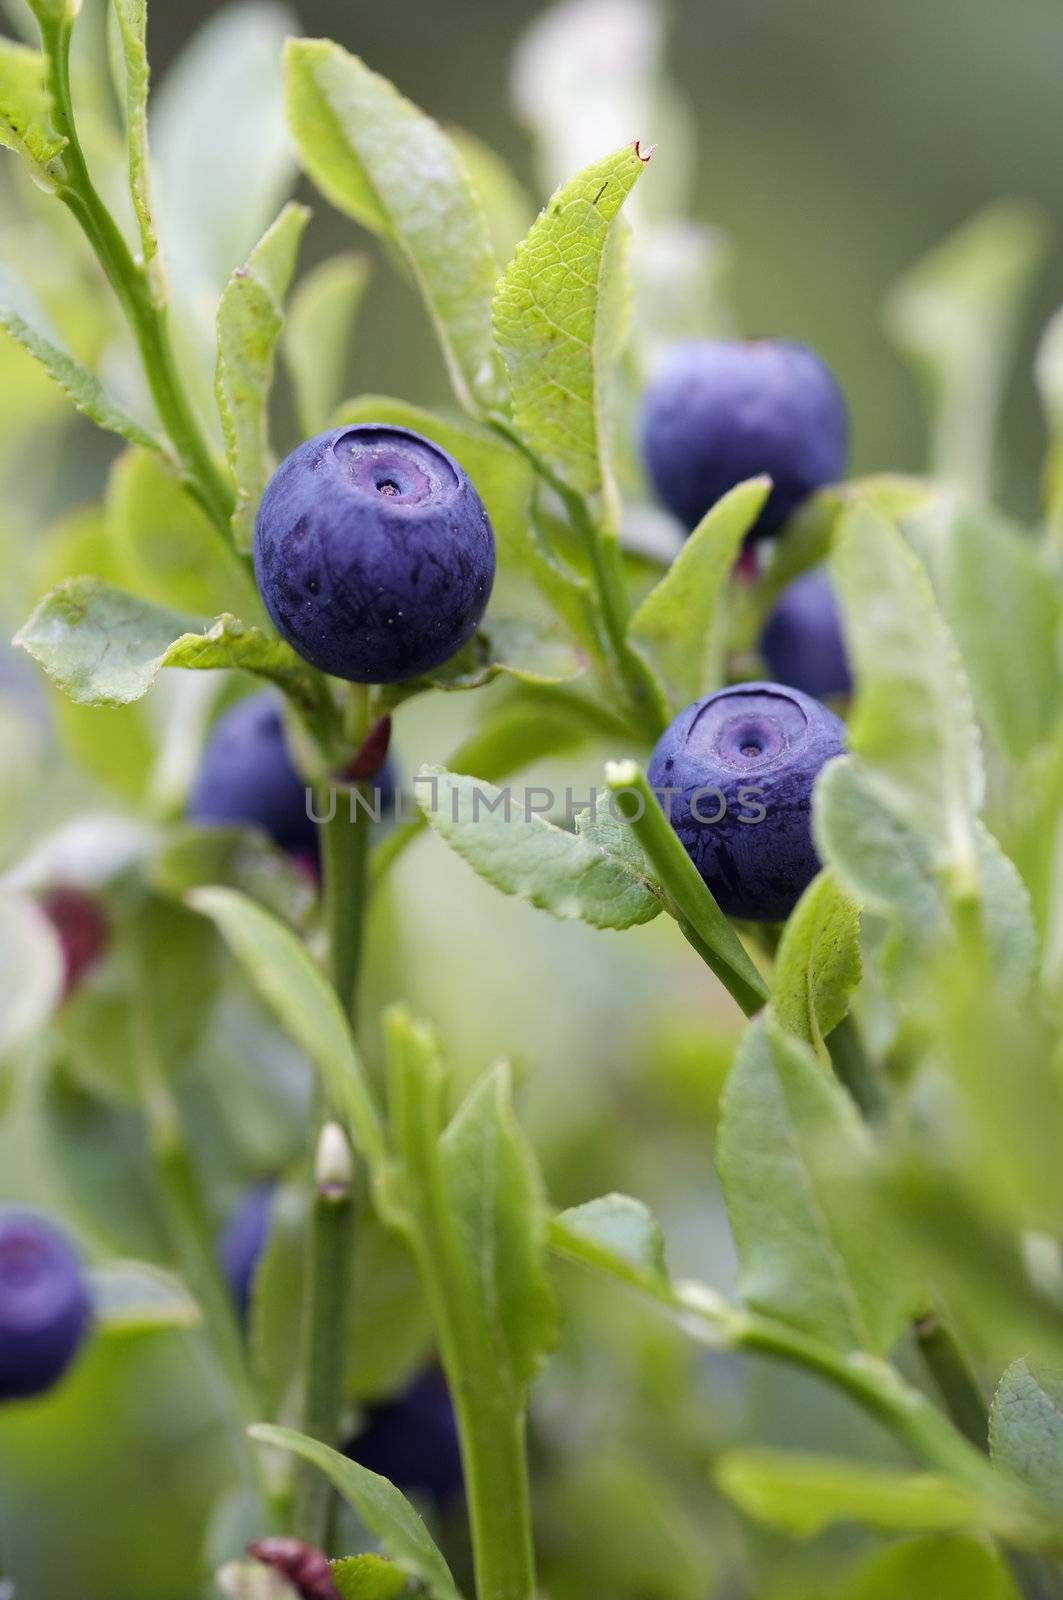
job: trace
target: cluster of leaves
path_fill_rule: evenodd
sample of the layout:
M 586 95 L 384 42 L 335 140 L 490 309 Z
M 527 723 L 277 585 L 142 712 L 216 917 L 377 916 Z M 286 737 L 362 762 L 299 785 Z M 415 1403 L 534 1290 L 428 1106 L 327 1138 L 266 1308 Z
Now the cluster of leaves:
M 135 403 L 120 404 L 18 291 L 0 320 L 83 412 L 124 441 L 105 501 L 52 542 L 57 577 L 18 637 L 76 708 L 66 731 L 110 778 L 122 743 L 132 792 L 170 810 L 174 756 L 131 719 L 96 739 L 107 706 L 133 717 L 163 669 L 240 669 L 285 693 L 310 778 L 350 761 L 351 724 L 341 688 L 310 670 L 268 627 L 246 565 L 256 506 L 274 461 L 267 420 L 277 352 L 283 353 L 303 430 L 368 419 L 412 427 L 452 451 L 481 491 L 498 538 L 501 597 L 471 647 L 430 681 L 370 693 L 368 715 L 395 711 L 412 695 L 513 681 L 434 780 L 423 820 L 489 884 L 558 917 L 623 931 L 666 913 L 749 1018 L 721 1103 L 717 1161 L 742 1273 L 736 1300 L 668 1274 L 661 1232 L 643 1204 L 616 1194 L 555 1214 L 514 1116 L 507 1068 L 495 1068 L 457 1106 L 432 1033 L 400 1010 L 386 1018 L 386 1113 L 317 953 L 319 912 L 297 874 L 259 840 L 166 827 L 129 846 L 109 881 L 121 948 L 113 986 L 78 998 L 53 1021 L 49 1072 L 28 1074 L 16 1108 L 37 1142 L 75 1150 L 66 1177 L 101 1242 L 181 1268 L 112 1267 L 100 1298 L 118 1332 L 206 1320 L 227 1368 L 233 1421 L 326 1474 L 385 1553 L 336 1565 L 337 1588 L 362 1600 L 411 1588 L 455 1600 L 456 1582 L 423 1522 L 394 1486 L 285 1424 L 298 1416 L 306 1176 L 279 1196 L 243 1351 L 186 1203 L 196 1182 L 179 1129 L 188 1075 L 223 1078 L 229 1115 L 291 1166 L 304 1154 L 284 1133 L 294 1091 L 271 1119 L 247 1067 L 248 1040 L 265 1041 L 256 1069 L 284 1080 L 290 1059 L 247 992 L 220 1036 L 215 1012 L 188 1015 L 188 992 L 213 993 L 224 943 L 318 1080 L 369 1175 L 360 1221 L 359 1308 L 343 1354 L 351 1394 L 380 1394 L 435 1341 L 457 1399 L 482 1600 L 533 1594 L 524 1437 L 528 1393 L 557 1334 L 552 1254 L 607 1276 L 658 1306 L 695 1340 L 812 1371 L 887 1426 L 915 1460 L 913 1471 L 747 1448 L 717 1460 L 718 1485 L 748 1515 L 799 1536 L 843 1520 L 926 1537 L 890 1548 L 854 1578 L 853 1595 L 895 1594 L 905 1583 L 1008 1596 L 1012 1583 L 992 1540 L 1036 1558 L 1060 1559 L 1059 1263 L 1032 1262 L 1030 1240 L 1059 1237 L 1061 950 L 1058 829 L 1063 763 L 1059 531 L 1060 334 L 1049 329 L 1038 368 L 1052 433 L 1043 533 L 1020 531 L 985 505 L 1000 385 L 1039 240 L 1037 222 L 1015 207 L 989 212 L 901 285 L 891 306 L 892 331 L 927 379 L 935 414 L 935 474 L 924 482 L 885 477 L 824 491 L 794 519 L 756 591 L 736 605 L 731 570 L 770 485 L 755 478 L 717 503 L 671 562 L 648 561 L 638 545 L 642 494 L 624 437 L 644 358 L 667 333 L 631 296 L 653 229 L 630 244 L 623 216 L 649 155 L 627 144 L 564 182 L 529 228 L 514 183 L 468 139 L 452 139 L 356 58 L 329 41 L 293 39 L 284 47 L 287 124 L 303 171 L 331 203 L 382 242 L 417 286 L 443 350 L 459 411 L 443 418 L 382 395 L 343 401 L 339 362 L 366 279 L 362 258 L 336 257 L 292 285 L 307 209 L 288 203 L 221 288 L 208 352 L 195 306 L 212 274 L 189 217 L 156 221 L 149 179 L 144 5 L 117 0 L 114 9 L 134 239 L 131 249 L 88 174 L 66 68 L 73 19 L 62 5 L 33 0 L 42 41 L 0 49 L 0 137 L 86 228 L 143 361 Z M 831 561 L 856 681 L 847 754 L 822 775 L 814 815 L 823 868 L 770 951 L 722 915 L 655 805 L 635 759 L 676 709 L 725 681 L 784 582 L 823 558 Z M 604 783 L 616 806 L 567 828 L 494 809 L 508 774 L 593 732 L 613 745 Z M 28 1049 L 59 995 L 56 953 L 26 897 L 4 890 L 4 1047 Z M 245 1500 L 225 1532 L 254 1530 L 290 1486 L 247 1451 Z M 904 1373 L 911 1327 L 941 1388 L 941 1407 Z M 414 821 L 378 845 L 378 878 L 420 828 Z M 146 1120 L 160 1180 L 153 1186 L 136 1132 Z M 186 330 L 182 380 L 171 342 L 170 313 Z M 106 1175 L 133 1148 L 120 1189 Z M 181 726 L 210 709 L 188 698 Z

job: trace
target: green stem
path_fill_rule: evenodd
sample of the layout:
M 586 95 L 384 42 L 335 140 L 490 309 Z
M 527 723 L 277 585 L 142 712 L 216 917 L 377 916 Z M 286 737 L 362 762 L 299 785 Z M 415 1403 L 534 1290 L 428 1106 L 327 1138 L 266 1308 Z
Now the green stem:
M 304 1305 L 302 1432 L 331 1447 L 338 1445 L 344 1386 L 355 1216 L 349 1172 L 334 1182 L 319 1170 L 311 1216 L 307 1287 Z M 304 1466 L 300 1472 L 295 1523 L 300 1537 L 317 1548 L 329 1548 L 334 1497 L 328 1478 L 312 1467 Z M 323 1130 L 320 1152 L 330 1133 L 340 1140 L 344 1138 L 337 1125 Z
M 976 1380 L 964 1354 L 951 1331 L 934 1311 L 915 1320 L 914 1332 L 921 1354 L 953 1422 L 969 1441 L 984 1452 L 988 1452 L 988 1426 L 987 1409 Z
M 334 815 L 321 827 L 324 907 L 324 920 L 327 931 L 329 969 L 334 989 L 353 1023 L 357 1015 L 357 990 L 363 951 L 366 904 L 369 892 L 369 856 L 371 817 L 357 798 L 371 799 L 363 786 L 350 792 L 340 785 L 336 790 Z M 331 800 L 323 796 L 321 802 L 327 812 Z
M 671 912 L 686 937 L 748 1017 L 756 1014 L 768 1000 L 767 987 L 731 925 L 711 895 L 675 833 L 641 769 L 632 761 L 608 764 L 605 781 L 612 792 L 617 810 L 629 823 L 659 879 Z
M 829 1036 L 828 1049 L 835 1074 L 848 1090 L 864 1118 L 871 1123 L 881 1122 L 890 1112 L 890 1100 L 882 1069 L 869 1056 L 855 1021 L 851 1015 L 842 1019 Z
M 526 1445 L 526 1395 L 515 1392 L 502 1367 L 490 1330 L 478 1309 L 480 1297 L 447 1223 L 451 1210 L 439 1165 L 438 1144 L 444 1113 L 445 1082 L 435 1066 L 431 1047 L 398 1026 L 389 1030 L 393 1120 L 404 1161 L 408 1236 L 431 1315 L 457 1418 L 472 1539 L 477 1600 L 534 1600 L 536 1589 Z
M 188 486 L 217 525 L 228 537 L 233 496 L 200 430 L 178 375 L 164 308 L 155 302 L 147 273 L 134 260 L 126 241 L 92 182 L 76 128 L 69 74 L 69 59 L 72 19 L 65 17 L 40 22 L 57 130 L 68 139 L 56 166 L 57 194 L 81 226 L 118 298 L 138 346 L 151 393 Z

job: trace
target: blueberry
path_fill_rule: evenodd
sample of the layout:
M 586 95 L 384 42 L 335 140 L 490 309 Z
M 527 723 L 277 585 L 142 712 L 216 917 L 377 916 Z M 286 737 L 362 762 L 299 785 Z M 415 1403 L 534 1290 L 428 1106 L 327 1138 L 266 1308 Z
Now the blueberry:
M 406 1493 L 419 1494 L 441 1508 L 460 1493 L 464 1485 L 456 1420 L 445 1378 L 437 1367 L 425 1369 L 399 1397 L 367 1408 L 363 1430 L 347 1445 L 346 1454 L 356 1462 L 385 1477 Z
M 722 690 L 690 705 L 676 717 L 657 742 L 647 775 L 688 854 L 725 913 L 750 920 L 775 921 L 786 918 L 819 868 L 810 828 L 813 783 L 826 762 L 843 751 L 845 725 L 818 700 L 778 684 L 757 681 Z
M 263 1183 L 249 1190 L 232 1212 L 218 1242 L 218 1260 L 242 1319 L 247 1319 L 255 1274 L 269 1236 L 273 1193 L 273 1184 Z
M 642 418 L 643 451 L 648 473 L 661 500 L 691 530 L 714 503 L 735 485 L 758 474 L 770 474 L 774 487 L 749 537 L 754 540 L 774 534 L 806 495 L 844 475 L 847 457 L 848 420 L 844 397 L 829 368 L 805 345 L 790 341 L 704 341 L 677 345 L 645 393 Z
M 307 813 L 306 786 L 292 760 L 286 737 L 281 697 L 270 689 L 244 699 L 224 713 L 213 728 L 189 802 L 189 814 L 195 822 L 258 825 L 287 853 L 316 865 L 319 858 L 318 826 Z M 387 764 L 375 780 L 381 817 L 386 815 L 394 799 L 394 784 Z M 344 805 L 343 797 L 337 797 L 337 806 Z
M 64 963 L 64 996 L 69 995 L 78 985 L 87 972 L 102 958 L 110 941 L 110 924 L 103 906 L 95 896 L 78 887 L 70 885 L 53 885 L 41 895 L 40 904 L 58 936 Z
M 64 1237 L 42 1217 L 26 1212 L 0 1210 L 0 1401 L 37 1395 L 50 1389 L 68 1368 L 85 1339 L 91 1316 L 89 1291 L 80 1261 Z
M 837 603 L 832 584 L 824 572 L 815 570 L 802 574 L 783 590 L 766 624 L 761 639 L 761 651 L 775 679 L 818 698 L 850 693 L 852 685 Z
M 263 599 L 279 632 L 301 656 L 323 672 L 359 683 L 391 683 L 417 677 L 443 664 L 469 640 L 484 614 L 496 570 L 494 538 L 484 506 L 464 470 L 445 451 L 410 430 L 370 424 L 332 430 L 304 442 L 281 464 L 265 491 L 257 516 L 254 544 L 255 573 Z

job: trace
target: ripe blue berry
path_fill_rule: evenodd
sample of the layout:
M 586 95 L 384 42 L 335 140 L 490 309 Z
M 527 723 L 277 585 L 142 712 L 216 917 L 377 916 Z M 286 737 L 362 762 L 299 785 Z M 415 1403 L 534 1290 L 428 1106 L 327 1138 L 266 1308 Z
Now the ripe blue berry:
M 189 814 L 194 821 L 217 824 L 258 825 L 286 852 L 316 864 L 319 857 L 318 826 L 307 813 L 306 784 L 295 768 L 287 743 L 281 698 L 270 689 L 241 700 L 221 716 L 212 731 L 189 802 Z M 385 816 L 394 798 L 394 783 L 386 764 L 375 780 L 379 814 Z M 345 804 L 338 796 L 337 807 Z
M 440 1508 L 462 1491 L 463 1477 L 456 1421 L 447 1385 L 440 1369 L 432 1367 L 422 1372 L 398 1398 L 368 1407 L 362 1431 L 347 1445 L 346 1454 L 354 1461 L 387 1478 L 405 1492 L 423 1496 Z
M 1 1211 L 0 1216 L 0 1401 L 37 1395 L 49 1390 L 68 1368 L 86 1336 L 91 1314 L 89 1294 L 81 1263 L 64 1237 L 41 1217 L 27 1212 Z
M 761 639 L 761 651 L 775 680 L 818 698 L 850 693 L 852 685 L 837 603 L 832 584 L 824 572 L 814 570 L 802 574 L 784 589 L 766 624 Z
M 756 341 L 704 340 L 677 345 L 645 393 L 642 420 L 643 451 L 649 476 L 661 500 L 691 530 L 713 504 L 736 484 L 759 474 L 770 474 L 774 485 L 764 508 L 749 536 L 753 540 L 774 534 L 799 503 L 815 489 L 840 479 L 846 467 L 848 430 L 846 402 L 832 373 L 808 346 L 792 341 Z
M 255 1274 L 269 1236 L 273 1191 L 273 1185 L 264 1182 L 248 1191 L 229 1217 L 218 1244 L 219 1262 L 242 1319 L 248 1315 Z
M 811 831 L 811 799 L 814 782 L 826 762 L 843 751 L 845 726 L 824 705 L 801 692 L 774 683 L 756 682 L 722 690 L 690 705 L 676 717 L 657 742 L 647 774 L 686 851 L 725 913 L 750 920 L 775 921 L 786 918 L 819 868 Z
M 442 448 L 408 430 L 376 424 L 335 429 L 304 442 L 281 464 L 265 491 L 256 520 L 254 554 L 257 583 L 277 629 L 302 657 L 327 674 L 358 682 L 389 683 L 415 678 L 443 664 L 469 640 L 484 614 L 496 570 L 494 538 L 484 506 L 464 470 Z

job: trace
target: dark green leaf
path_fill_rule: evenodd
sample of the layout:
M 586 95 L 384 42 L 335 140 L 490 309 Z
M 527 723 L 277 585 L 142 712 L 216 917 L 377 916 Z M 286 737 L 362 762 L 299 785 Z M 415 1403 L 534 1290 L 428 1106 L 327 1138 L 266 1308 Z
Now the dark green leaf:
M 1039 1365 L 1033 1368 L 1021 1357 L 1007 1368 L 995 1393 L 990 1418 L 990 1444 L 994 1461 L 1030 1486 L 1058 1514 L 1063 1508 L 1063 1370 Z
M 766 1018 L 750 1026 L 724 1093 L 717 1160 L 740 1260 L 743 1298 L 755 1309 L 770 1313 L 841 1349 L 883 1353 L 893 1344 L 913 1308 L 914 1290 L 893 1239 L 875 1183 L 872 1145 L 851 1099 L 804 1045 Z
M 403 1570 L 423 1583 L 434 1600 L 461 1600 L 449 1570 L 420 1517 L 397 1488 L 387 1480 L 312 1439 L 287 1428 L 258 1425 L 248 1431 L 258 1442 L 294 1453 L 323 1472 Z

